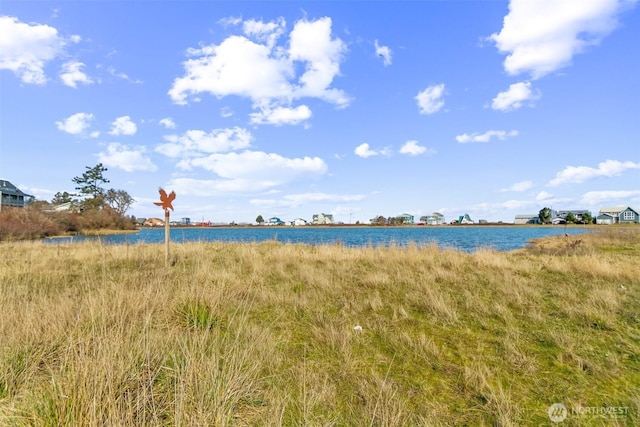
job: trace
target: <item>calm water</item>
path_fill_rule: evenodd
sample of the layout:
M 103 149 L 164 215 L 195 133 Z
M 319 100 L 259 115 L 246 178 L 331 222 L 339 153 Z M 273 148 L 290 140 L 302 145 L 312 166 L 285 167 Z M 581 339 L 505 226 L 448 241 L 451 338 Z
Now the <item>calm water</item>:
M 405 246 L 410 243 L 421 245 L 436 243 L 442 247 L 448 247 L 467 252 L 472 252 L 478 249 L 488 247 L 503 251 L 524 247 L 530 239 L 546 236 L 581 233 L 587 229 L 571 228 L 566 229 L 562 226 L 518 227 L 393 227 L 329 227 L 325 228 L 307 227 L 263 227 L 231 228 L 172 228 L 170 234 L 172 242 L 207 241 L 244 242 L 259 242 L 269 240 L 277 240 L 284 243 L 300 243 L 318 245 L 340 243 L 345 246 L 353 247 L 372 246 Z M 68 238 L 47 239 L 48 242 L 58 243 L 79 242 L 90 240 L 100 240 L 106 244 L 164 243 L 164 228 L 144 229 L 135 234 L 124 234 L 95 237 L 87 236 L 76 236 Z

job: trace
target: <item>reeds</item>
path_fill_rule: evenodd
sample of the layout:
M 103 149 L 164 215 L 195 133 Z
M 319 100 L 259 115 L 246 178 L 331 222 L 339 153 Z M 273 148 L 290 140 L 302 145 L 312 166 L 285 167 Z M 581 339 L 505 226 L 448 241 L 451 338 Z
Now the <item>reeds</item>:
M 398 248 L 348 248 L 338 245 L 317 247 L 270 242 L 249 244 L 189 243 L 174 245 L 175 266 L 164 268 L 162 248 L 158 245 L 108 246 L 97 244 L 3 244 L 0 265 L 0 425 L 355 425 L 536 425 L 548 423 L 547 408 L 557 401 L 569 406 L 628 407 L 626 417 L 607 421 L 627 425 L 639 424 L 640 384 L 640 272 L 638 231 L 581 235 L 581 243 L 572 247 L 564 238 L 547 239 L 526 250 L 508 253 L 485 250 L 470 255 L 433 246 Z M 570 419 L 568 425 L 596 424 L 603 419 Z

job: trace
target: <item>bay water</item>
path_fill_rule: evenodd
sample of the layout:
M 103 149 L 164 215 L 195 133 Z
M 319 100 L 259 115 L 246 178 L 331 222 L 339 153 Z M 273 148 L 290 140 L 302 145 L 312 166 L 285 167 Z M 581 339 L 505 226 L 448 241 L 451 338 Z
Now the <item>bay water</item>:
M 441 247 L 454 249 L 466 252 L 473 252 L 482 248 L 490 248 L 501 251 L 508 251 L 526 246 L 529 240 L 547 236 L 583 233 L 589 231 L 585 228 L 557 226 L 538 226 L 527 227 L 505 226 L 463 226 L 391 227 L 293 227 L 271 226 L 255 226 L 251 227 L 175 227 L 170 230 L 170 238 L 172 242 L 209 242 L 213 241 L 234 242 L 259 242 L 274 240 L 284 243 L 318 245 L 340 244 L 347 247 L 386 246 L 404 247 L 410 244 L 423 245 L 436 244 Z M 46 242 L 57 243 L 80 242 L 98 240 L 105 244 L 164 243 L 164 228 L 145 228 L 131 234 L 118 234 L 98 236 L 78 236 L 50 239 Z

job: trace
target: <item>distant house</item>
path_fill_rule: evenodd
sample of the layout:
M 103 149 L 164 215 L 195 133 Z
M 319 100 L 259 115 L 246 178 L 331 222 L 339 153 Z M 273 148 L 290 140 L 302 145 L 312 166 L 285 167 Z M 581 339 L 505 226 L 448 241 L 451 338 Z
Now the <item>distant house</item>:
M 57 212 L 72 211 L 76 208 L 76 204 L 73 202 L 67 202 L 61 204 L 55 205 L 52 209 L 52 211 Z
M 158 218 L 148 218 L 144 221 L 143 226 L 152 227 L 161 227 L 165 225 L 164 221 L 162 219 Z
M 565 221 L 563 222 L 558 222 L 561 223 L 566 223 L 567 218 L 570 213 L 574 215 L 575 219 L 579 222 L 583 221 L 583 217 L 586 213 L 587 214 L 591 215 L 590 211 L 586 210 L 563 210 L 559 211 L 556 211 L 553 219 L 558 218 L 559 218 Z M 553 221 L 552 219 L 552 223 L 554 223 Z
M 414 224 L 414 216 L 407 213 L 403 213 L 402 215 L 398 216 L 402 224 Z
M 180 221 L 180 225 L 186 225 L 184 226 L 191 225 L 191 219 L 188 217 L 182 217 Z
M 627 207 L 625 210 L 620 213 L 619 218 L 619 222 L 622 223 L 639 223 L 640 221 L 640 215 L 638 211 L 639 210 L 632 209 L 631 207 Z
M 34 196 L 26 194 L 20 190 L 14 185 L 10 182 L 5 180 L 0 180 L 0 212 L 2 209 L 2 207 L 10 206 L 11 207 L 23 207 L 34 199 Z
M 427 224 L 432 225 L 441 225 L 446 223 L 444 215 L 438 212 L 433 212 L 432 215 L 428 216 L 427 220 Z
M 473 221 L 468 214 L 465 214 L 461 216 L 455 222 L 455 223 L 462 224 L 471 224 L 475 223 Z
M 313 215 L 312 219 L 312 223 L 315 224 L 319 225 L 334 224 L 334 219 L 332 214 L 328 214 L 320 213 L 321 214 L 317 214 Z
M 304 220 L 306 219 L 299 218 L 297 218 L 292 221 L 291 220 L 291 225 L 294 226 L 303 226 L 308 225 L 308 221 Z
M 639 211 L 628 206 L 618 206 L 616 207 L 604 207 L 600 209 L 598 218 L 604 215 L 608 215 L 613 218 L 612 224 L 619 223 L 640 223 L 639 215 L 640 217 Z
M 541 222 L 538 214 L 519 214 L 515 216 L 514 224 L 540 224 Z
M 444 215 L 438 212 L 435 212 L 430 215 L 427 215 L 420 217 L 420 222 L 425 224 L 428 225 L 441 225 L 446 223 Z
M 616 220 L 616 218 L 610 214 L 606 213 L 602 213 L 596 217 L 596 224 L 605 225 L 610 225 L 615 224 Z
M 53 213 L 58 212 L 64 212 L 79 213 L 82 211 L 81 206 L 78 202 L 74 201 L 59 204 L 51 206 L 43 210 L 43 212 Z
M 280 218 L 276 217 L 271 217 L 266 223 L 266 225 L 273 226 L 277 226 L 282 225 L 285 223 Z

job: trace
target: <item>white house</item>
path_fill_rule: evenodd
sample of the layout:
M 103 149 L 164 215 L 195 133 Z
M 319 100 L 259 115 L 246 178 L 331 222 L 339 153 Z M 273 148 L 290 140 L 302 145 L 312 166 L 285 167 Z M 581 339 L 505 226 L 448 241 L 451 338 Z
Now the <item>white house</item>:
M 317 214 L 313 215 L 312 222 L 313 224 L 324 225 L 328 224 L 332 224 L 334 223 L 334 219 L 332 214 L 328 214 L 320 213 L 321 214 Z
M 514 224 L 538 224 L 541 222 L 538 214 L 519 214 L 515 216 Z
M 615 223 L 615 217 L 610 214 L 606 213 L 602 213 L 596 217 L 596 224 L 605 225 L 611 225 Z
M 456 222 L 459 224 L 471 224 L 475 223 L 473 221 L 468 214 L 464 213 L 466 214 L 459 216 L 458 220 Z
M 308 223 L 305 219 L 299 218 L 297 218 L 290 222 L 290 224 L 293 226 L 303 226 L 308 225 Z
M 446 223 L 444 215 L 438 212 L 434 212 L 430 215 L 427 215 L 420 217 L 420 222 L 424 223 L 427 225 L 441 225 Z

